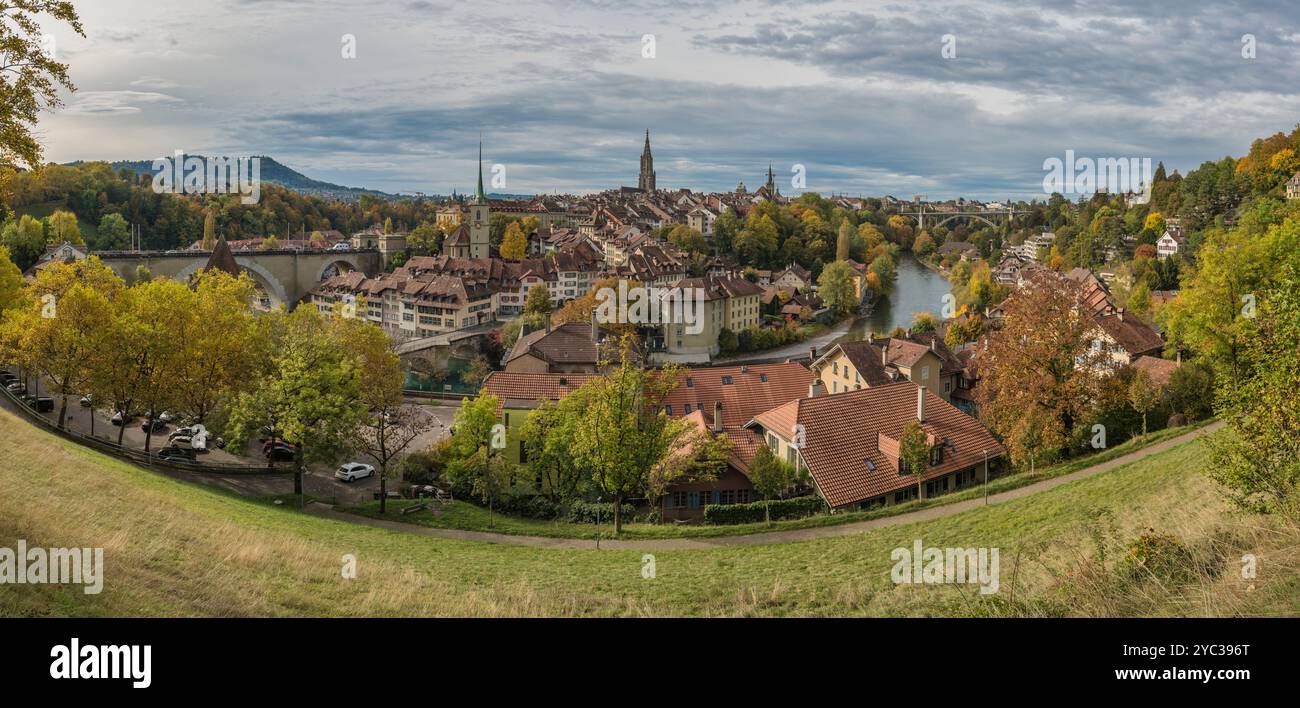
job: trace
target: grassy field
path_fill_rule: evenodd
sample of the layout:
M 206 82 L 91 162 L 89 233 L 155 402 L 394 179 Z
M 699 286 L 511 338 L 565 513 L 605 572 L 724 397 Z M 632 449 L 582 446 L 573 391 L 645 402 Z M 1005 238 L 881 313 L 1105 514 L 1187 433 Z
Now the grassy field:
M 29 215 L 37 219 L 49 217 L 57 210 L 68 210 L 64 201 L 54 201 L 20 207 L 15 210 L 19 216 Z M 83 241 L 89 243 L 97 238 L 97 225 L 78 216 L 78 222 Z
M 764 532 L 830 526 L 896 515 L 1002 492 L 1071 473 L 1083 468 L 1111 460 L 1194 430 L 1210 423 L 1206 421 L 1198 424 L 1152 432 L 1145 440 L 1132 439 L 1109 449 L 1052 466 L 1040 468 L 1032 474 L 1028 472 L 1009 474 L 991 480 L 986 489 L 982 484 L 945 495 L 869 511 L 817 515 L 801 519 L 774 521 L 771 527 L 758 523 L 718 525 L 706 524 L 681 525 L 669 524 L 625 523 L 621 539 L 701 538 L 745 535 Z M 597 533 L 596 525 L 531 519 L 489 513 L 486 508 L 458 500 L 433 511 L 414 512 L 404 516 L 398 512 L 415 501 L 389 500 L 387 514 L 380 515 L 378 500 L 341 508 L 343 511 L 373 518 L 384 518 L 427 527 L 561 538 L 593 538 Z M 602 538 L 613 537 L 613 524 L 601 523 L 600 532 Z
M 79 587 L 0 585 L 0 615 L 79 616 L 507 615 L 749 616 L 1070 614 L 1195 615 L 1296 615 L 1300 606 L 1300 564 L 1295 532 L 1259 518 L 1235 516 L 1199 471 L 1204 449 L 1194 442 L 1129 466 L 1029 497 L 924 523 L 887 528 L 856 536 L 779 545 L 657 552 L 654 579 L 643 578 L 644 554 L 632 551 L 559 550 L 453 541 L 399 533 L 328 520 L 171 479 L 112 460 L 41 432 L 0 410 L 0 454 L 8 461 L 0 473 L 0 545 L 12 548 L 21 537 L 31 546 L 92 546 L 104 548 L 106 581 L 101 595 L 84 595 Z M 895 585 L 889 580 L 890 552 L 919 538 L 927 545 L 1001 548 L 1001 593 L 981 597 L 971 585 Z M 1092 558 L 1093 538 L 1130 539 L 1148 527 L 1176 536 L 1198 558 L 1198 572 L 1182 582 L 1158 577 L 1111 581 Z M 1249 582 L 1239 579 L 1240 556 L 1247 551 L 1259 556 L 1259 577 Z M 1088 527 L 1098 506 L 1111 511 L 1102 534 Z M 344 554 L 357 558 L 357 578 L 340 577 Z

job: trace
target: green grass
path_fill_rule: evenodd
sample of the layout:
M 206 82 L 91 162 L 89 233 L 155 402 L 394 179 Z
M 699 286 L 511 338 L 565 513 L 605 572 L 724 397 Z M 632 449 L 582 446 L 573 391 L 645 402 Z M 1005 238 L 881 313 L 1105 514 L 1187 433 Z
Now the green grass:
M 18 207 L 15 212 L 18 216 L 29 215 L 37 219 L 47 218 L 57 210 L 68 210 L 64 200 L 48 202 Z M 90 243 L 98 237 L 97 225 L 79 216 L 78 217 L 79 228 L 84 242 Z
M 403 500 L 389 500 L 387 514 L 379 514 L 379 504 L 376 500 L 339 509 L 370 518 L 380 518 L 427 527 L 543 537 L 592 539 L 597 535 L 596 525 L 529 519 L 488 512 L 486 508 L 459 500 L 445 506 L 435 507 L 436 511 L 419 511 L 403 516 L 399 511 L 417 502 Z M 838 525 L 897 515 L 985 496 L 985 485 L 981 484 L 945 495 L 869 511 L 821 514 L 801 519 L 774 521 L 771 527 L 761 523 L 717 525 L 701 523 L 687 525 L 636 523 L 625 523 L 620 539 L 658 539 L 723 537 Z M 996 494 L 1075 472 L 1086 467 L 1108 461 L 1208 425 L 1211 420 L 1192 425 L 1152 432 L 1145 440 L 1132 439 L 1114 447 L 1029 473 L 1012 473 L 991 480 L 987 486 L 987 494 Z M 613 524 L 601 523 L 600 538 L 613 538 Z
M 1230 528 L 1268 526 L 1260 521 L 1234 517 L 1199 470 L 1205 449 L 1196 441 L 1130 465 L 1032 496 L 923 523 L 902 525 L 844 537 L 787 544 L 654 552 L 655 578 L 643 578 L 643 550 L 564 550 L 450 540 L 367 527 L 321 518 L 199 485 L 182 482 L 111 459 L 37 430 L 0 410 L 0 454 L 9 462 L 0 471 L 0 546 L 12 547 L 20 537 L 31 546 L 91 546 L 104 548 L 106 575 L 103 594 L 85 596 L 78 587 L 0 585 L 0 616 L 352 616 L 356 615 L 501 616 L 738 616 L 945 615 L 986 614 L 989 608 L 971 586 L 895 586 L 889 578 L 891 551 L 920 537 L 927 546 L 998 547 L 1002 553 L 1002 593 L 1014 586 L 1023 597 L 1049 592 L 1052 580 L 1016 552 L 1027 543 L 1052 543 L 1037 559 L 1068 561 L 1087 545 L 1079 531 L 1094 506 L 1110 509 L 1121 538 L 1151 526 L 1192 542 Z M 1243 547 L 1270 561 L 1249 593 L 1229 571 L 1194 604 L 1175 598 L 1132 610 L 1136 614 L 1297 614 L 1295 540 L 1270 531 L 1247 539 Z M 345 579 L 340 573 L 345 553 L 356 557 L 357 578 Z M 1080 605 L 1070 613 L 1088 614 L 1094 609 Z

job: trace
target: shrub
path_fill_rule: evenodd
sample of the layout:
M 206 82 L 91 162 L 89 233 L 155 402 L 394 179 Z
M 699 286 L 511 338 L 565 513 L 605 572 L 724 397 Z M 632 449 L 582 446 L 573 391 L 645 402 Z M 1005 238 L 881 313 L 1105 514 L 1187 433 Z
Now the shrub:
M 1168 534 L 1159 533 L 1149 528 L 1128 544 L 1128 550 L 1122 560 L 1122 569 L 1129 578 L 1138 579 L 1153 575 L 1160 580 L 1185 581 L 1192 573 L 1193 567 L 1191 554 L 1178 538 Z
M 598 518 L 602 521 L 609 522 L 613 519 L 614 506 L 613 502 L 587 502 L 580 501 L 569 504 L 567 511 L 567 519 L 570 523 L 595 524 Z M 632 504 L 624 503 L 621 508 L 621 515 L 624 520 L 635 520 L 636 509 Z
M 708 523 L 729 524 L 763 522 L 765 518 L 765 502 L 759 501 L 744 504 L 706 505 L 704 509 L 704 518 Z M 777 499 L 770 502 L 771 516 L 773 520 L 802 518 L 826 512 L 826 505 L 819 496 L 810 495 L 785 499 Z

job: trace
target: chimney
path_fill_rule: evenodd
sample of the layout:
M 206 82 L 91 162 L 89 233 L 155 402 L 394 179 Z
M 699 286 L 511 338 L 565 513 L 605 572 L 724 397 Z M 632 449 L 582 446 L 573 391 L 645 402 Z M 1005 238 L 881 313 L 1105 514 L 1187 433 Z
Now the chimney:
M 881 346 L 882 356 L 881 360 L 882 366 L 888 366 L 888 352 L 889 340 L 886 340 Z
M 599 330 L 596 311 L 593 310 L 591 322 L 591 342 L 599 344 Z
M 817 349 L 814 345 L 814 347 L 810 347 L 810 365 L 816 361 L 817 355 Z
M 723 430 L 723 406 L 720 401 L 716 401 L 714 405 L 713 422 L 713 431 L 720 434 Z
M 740 369 L 740 373 L 743 374 L 747 374 L 749 373 L 747 365 L 742 365 Z
M 809 385 L 809 398 L 814 398 L 824 394 L 824 386 L 820 380 L 821 379 L 816 379 Z
M 1176 364 L 1180 366 L 1181 364 L 1181 349 L 1180 349 L 1176 351 Z
M 930 347 L 929 347 L 932 352 L 937 352 L 937 335 L 932 334 L 930 341 Z
M 917 403 L 917 418 L 918 422 L 923 423 L 925 422 L 925 401 L 924 403 L 925 390 L 924 386 L 918 386 Z
M 1118 308 L 1116 311 L 1116 316 L 1117 314 L 1118 321 L 1122 323 L 1124 319 L 1124 312 L 1125 312 L 1124 308 Z

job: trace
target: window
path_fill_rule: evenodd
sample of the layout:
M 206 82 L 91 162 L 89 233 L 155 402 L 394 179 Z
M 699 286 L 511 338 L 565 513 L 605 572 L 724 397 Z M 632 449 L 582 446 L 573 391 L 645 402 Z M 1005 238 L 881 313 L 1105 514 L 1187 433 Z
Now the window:
M 952 383 L 950 379 L 944 381 L 944 393 L 947 394 L 951 392 L 951 383 Z
M 931 449 L 930 458 L 930 466 L 936 466 L 943 463 L 943 445 L 937 445 Z
M 701 505 L 707 505 L 713 503 L 712 498 L 712 491 L 701 491 L 700 494 L 700 501 Z
M 894 494 L 894 503 L 896 504 L 905 502 L 916 498 L 917 491 L 915 486 L 911 486 Z
M 685 508 L 687 505 L 687 492 L 673 492 L 670 497 L 669 506 L 675 508 Z
M 668 416 L 672 416 L 673 414 L 673 410 L 671 405 L 666 405 L 665 408 L 665 412 Z
M 733 384 L 733 378 L 730 376 L 723 376 L 721 381 L 723 385 L 729 385 Z
M 795 447 L 791 446 L 787 448 L 787 462 L 792 465 L 796 464 L 796 452 Z
M 722 490 L 718 492 L 718 503 L 724 505 L 732 504 L 736 503 L 736 492 L 733 490 Z
M 694 388 L 694 383 L 693 378 L 689 377 L 686 380 L 686 384 L 688 388 Z
M 692 412 L 692 407 L 690 403 L 686 403 L 685 405 L 684 403 L 684 413 L 688 415 Z
M 929 367 L 924 365 L 921 369 L 921 380 L 924 382 L 928 382 L 929 378 Z
M 839 373 L 839 369 L 838 362 L 833 363 L 833 373 L 836 375 L 840 374 Z
M 750 489 L 741 489 L 736 491 L 737 502 L 742 504 L 750 502 Z

